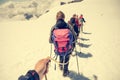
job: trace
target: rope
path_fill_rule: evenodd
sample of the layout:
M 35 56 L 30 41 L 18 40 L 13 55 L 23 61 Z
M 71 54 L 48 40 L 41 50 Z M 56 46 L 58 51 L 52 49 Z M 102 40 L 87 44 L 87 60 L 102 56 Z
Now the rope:
M 69 63 L 69 61 L 65 63 L 61 63 L 54 59 L 50 57 L 48 58 L 59 65 L 65 65 Z

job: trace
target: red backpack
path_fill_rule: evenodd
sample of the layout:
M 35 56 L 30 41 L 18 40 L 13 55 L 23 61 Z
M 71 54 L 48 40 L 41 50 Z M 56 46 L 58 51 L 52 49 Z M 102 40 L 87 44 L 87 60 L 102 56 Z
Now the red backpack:
M 54 52 L 55 50 L 55 54 L 56 53 L 59 55 L 64 55 L 69 54 L 72 49 L 72 46 L 73 36 L 70 30 L 68 29 L 55 29 L 53 32 L 53 33 L 52 37 L 55 48 Z

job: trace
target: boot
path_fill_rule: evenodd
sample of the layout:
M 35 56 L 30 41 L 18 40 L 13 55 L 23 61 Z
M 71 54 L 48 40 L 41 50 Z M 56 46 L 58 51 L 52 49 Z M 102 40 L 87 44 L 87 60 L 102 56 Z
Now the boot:
M 69 75 L 69 70 L 65 70 L 67 71 L 63 71 L 63 76 L 65 77 Z

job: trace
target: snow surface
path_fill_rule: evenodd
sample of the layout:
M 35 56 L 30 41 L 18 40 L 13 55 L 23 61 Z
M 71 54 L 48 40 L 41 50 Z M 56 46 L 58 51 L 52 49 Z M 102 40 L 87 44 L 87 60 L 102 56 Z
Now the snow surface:
M 84 25 L 84 33 L 80 34 L 80 42 L 77 46 L 78 57 L 80 70 L 80 75 L 77 74 L 77 70 L 76 57 L 71 57 L 69 67 L 70 73 L 68 77 L 63 77 L 62 74 L 57 65 L 57 71 L 54 70 L 54 62 L 51 62 L 49 69 L 49 73 L 47 74 L 48 80 L 120 80 L 119 73 L 120 75 L 120 63 L 119 59 L 120 53 L 119 48 L 120 50 L 120 36 L 119 38 L 120 30 L 119 32 L 120 20 L 119 1 L 117 0 L 84 0 L 84 1 L 77 3 L 68 4 L 51 8 L 49 12 L 41 16 L 37 19 L 36 20 L 24 21 L 12 21 L 0 22 L 0 75 L 1 80 L 17 80 L 20 75 L 25 74 L 28 70 L 33 69 L 37 61 L 50 55 L 50 49 L 51 49 L 50 45 L 48 41 L 49 37 L 50 29 L 55 23 L 56 18 L 55 20 L 56 13 L 60 10 L 64 12 L 66 16 L 66 20 L 67 22 L 74 13 L 75 13 L 79 15 L 82 13 L 86 19 L 86 23 Z M 81 50 L 82 54 L 78 54 Z M 54 53 L 52 50 L 52 55 L 54 55 Z

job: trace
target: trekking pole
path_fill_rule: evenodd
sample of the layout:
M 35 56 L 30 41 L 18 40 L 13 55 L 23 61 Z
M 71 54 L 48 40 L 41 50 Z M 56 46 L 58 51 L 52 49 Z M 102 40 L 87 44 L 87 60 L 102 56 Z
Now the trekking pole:
M 81 46 L 79 46 L 80 53 L 81 55 Z M 81 42 L 79 38 L 79 45 L 82 41 Z M 81 36 L 82 38 L 82 34 L 81 32 Z
M 82 46 L 81 45 L 79 47 L 80 53 L 81 55 L 82 50 Z M 80 37 L 82 38 L 83 32 L 82 34 L 82 30 L 81 32 L 80 35 L 81 33 Z M 82 43 L 82 40 L 79 39 L 79 43 Z
M 50 45 L 51 49 L 50 50 L 50 58 L 52 54 L 52 42 Z
M 55 55 L 55 62 L 57 59 L 58 55 Z M 56 70 L 56 62 L 55 65 L 54 70 Z
M 63 56 L 63 65 L 62 66 L 64 71 L 65 65 L 65 56 Z
M 76 40 L 77 45 L 80 45 L 80 35 L 78 37 L 79 40 Z M 79 51 L 81 52 L 81 47 L 79 46 Z M 81 34 L 81 33 L 80 33 Z
M 52 55 L 52 42 L 50 45 L 50 58 Z M 51 66 L 51 61 L 50 64 Z
M 50 58 L 52 54 L 52 42 L 50 45 L 51 49 L 50 50 Z M 45 80 L 48 80 L 47 77 L 46 73 L 45 76 Z
M 46 73 L 45 76 L 45 80 L 48 80 L 47 77 Z
M 78 56 L 76 52 L 76 60 L 77 64 L 78 74 L 80 74 L 79 71 L 79 67 Z M 75 49 L 76 51 L 76 46 Z

